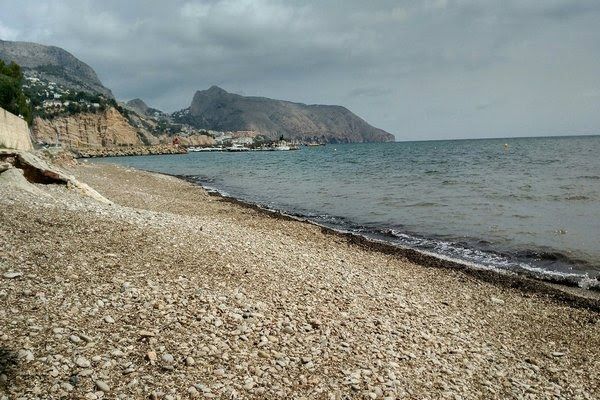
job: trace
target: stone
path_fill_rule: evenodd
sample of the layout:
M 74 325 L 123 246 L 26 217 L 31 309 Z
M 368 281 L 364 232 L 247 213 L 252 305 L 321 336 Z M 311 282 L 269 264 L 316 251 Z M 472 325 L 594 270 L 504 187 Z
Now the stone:
M 505 303 L 504 300 L 494 297 L 491 297 L 492 304 L 493 303 L 499 305 L 503 305 Z
M 105 316 L 103 320 L 104 320 L 104 322 L 111 324 L 115 322 L 115 320 L 110 316 Z
M 74 389 L 73 385 L 72 385 L 69 383 L 65 382 L 61 384 L 61 386 L 65 391 L 70 392 Z
M 152 351 L 150 351 L 146 353 L 146 359 L 152 363 L 153 363 L 157 360 L 157 356 L 156 352 Z
M 10 271 L 3 274 L 3 277 L 7 279 L 14 279 L 23 276 L 23 273 L 21 272 L 14 272 Z
M 191 366 L 195 365 L 195 361 L 193 357 L 189 356 L 187 358 L 186 356 L 185 362 L 187 366 Z
M 194 398 L 199 396 L 199 393 L 197 389 L 193 386 L 190 386 L 187 391 L 190 396 L 190 397 Z
M 94 340 L 93 339 L 92 337 L 85 334 L 79 334 L 80 338 L 84 340 L 85 342 L 90 343 Z
M 110 390 L 110 388 L 104 381 L 100 380 L 96 380 L 94 383 L 99 390 L 103 392 L 109 392 Z
M 139 330 L 139 335 L 143 338 L 150 338 L 155 336 L 155 334 L 153 332 L 145 330 L 141 330 L 140 332 Z
M 89 368 L 91 365 L 90 361 L 85 358 L 86 357 L 80 356 L 75 359 L 75 364 L 80 367 L 83 368 Z
M 17 355 L 17 356 L 19 359 L 23 359 L 27 362 L 33 361 L 35 358 L 33 352 L 30 350 L 20 350 Z
M 81 342 L 81 338 L 79 336 L 75 335 L 70 335 L 69 338 L 70 341 L 74 343 L 79 343 Z
M 171 354 L 167 353 L 163 353 L 161 357 L 161 358 L 164 362 L 169 363 L 169 364 L 174 362 L 174 358 Z

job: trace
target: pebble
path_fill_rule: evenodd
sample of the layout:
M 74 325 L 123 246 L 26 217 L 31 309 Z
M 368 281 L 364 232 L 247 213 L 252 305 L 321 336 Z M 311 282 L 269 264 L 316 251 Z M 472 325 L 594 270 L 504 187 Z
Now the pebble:
M 94 340 L 93 339 L 92 337 L 85 334 L 79 334 L 80 338 L 89 343 L 90 343 Z
M 3 274 L 3 277 L 7 279 L 12 279 L 17 278 L 23 276 L 23 273 L 19 272 L 10 272 L 10 271 Z
M 74 343 L 79 343 L 81 342 L 81 338 L 79 336 L 75 335 L 70 335 L 69 338 L 70 341 Z
M 171 354 L 167 353 L 163 353 L 165 354 L 162 354 L 161 358 L 164 362 L 168 363 L 172 363 L 174 362 L 174 358 Z
M 553 351 L 552 356 L 557 357 L 562 357 L 566 354 L 563 352 L 554 352 Z
M 156 361 L 157 360 L 157 356 L 156 352 L 152 351 L 148 351 L 146 355 L 146 359 L 152 363 Z
M 193 386 L 190 386 L 187 391 L 190 396 L 190 397 L 194 398 L 199 396 L 199 393 L 197 389 Z
M 104 318 L 104 322 L 111 324 L 115 322 L 115 320 L 110 316 L 105 316 Z
M 97 388 L 103 392 L 108 392 L 110 391 L 110 387 L 103 381 L 101 380 L 97 380 L 94 382 Z
M 35 358 L 33 352 L 30 350 L 20 350 L 17 355 L 19 359 L 23 359 L 27 362 L 33 361 Z
M 90 361 L 85 358 L 85 357 L 80 356 L 75 359 L 75 364 L 80 367 L 83 368 L 89 368 L 91 365 Z
M 61 386 L 65 391 L 69 392 L 73 390 L 75 388 L 69 383 L 65 382 L 61 384 Z
M 186 356 L 185 362 L 187 366 L 191 366 L 195 365 L 195 361 L 193 357 L 189 356 L 187 358 Z

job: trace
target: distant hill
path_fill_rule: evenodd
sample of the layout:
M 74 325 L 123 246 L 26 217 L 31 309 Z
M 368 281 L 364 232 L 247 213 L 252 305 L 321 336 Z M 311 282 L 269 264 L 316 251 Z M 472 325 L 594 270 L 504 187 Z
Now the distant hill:
M 78 59 L 68 52 L 58 47 L 26 42 L 0 41 L 0 59 L 9 62 L 13 61 L 21 66 L 26 76 L 38 76 L 45 80 L 55 82 L 64 87 L 78 91 L 82 91 L 94 94 L 101 94 L 109 98 L 114 98 L 112 92 L 102 84 L 94 70 L 88 65 Z
M 173 121 L 185 123 L 200 129 L 207 129 L 219 131 L 256 131 L 268 137 L 275 138 L 283 134 L 286 138 L 306 141 L 324 141 L 332 143 L 361 142 L 385 142 L 394 140 L 394 136 L 386 131 L 374 127 L 344 107 L 328 105 L 309 105 L 260 97 L 247 97 L 227 92 L 215 85 L 207 90 L 196 92 L 190 107 L 172 114 Z

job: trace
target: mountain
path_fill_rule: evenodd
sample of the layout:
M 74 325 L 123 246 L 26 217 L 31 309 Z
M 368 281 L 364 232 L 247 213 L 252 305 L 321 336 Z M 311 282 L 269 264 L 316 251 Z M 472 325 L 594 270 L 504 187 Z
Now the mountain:
M 36 43 L 7 41 L 0 40 L 0 58 L 7 63 L 13 61 L 22 67 L 25 75 L 38 77 L 47 81 L 55 82 L 64 87 L 77 91 L 81 91 L 94 94 L 101 94 L 109 98 L 114 99 L 112 92 L 102 84 L 95 72 L 91 67 L 78 59 L 68 52 L 58 47 L 41 45 Z
M 159 110 L 154 108 L 149 107 L 142 99 L 136 98 L 125 103 L 125 106 L 129 109 L 143 116 L 157 117 L 166 116 L 166 114 Z
M 172 114 L 173 121 L 190 124 L 196 128 L 221 131 L 254 131 L 271 138 L 276 138 L 282 135 L 286 138 L 304 141 L 324 141 L 333 143 L 360 142 L 385 142 L 394 140 L 394 136 L 386 131 L 374 127 L 344 107 L 328 105 L 309 105 L 260 97 L 248 97 L 230 93 L 216 86 L 213 86 L 207 90 L 196 92 L 189 108 Z

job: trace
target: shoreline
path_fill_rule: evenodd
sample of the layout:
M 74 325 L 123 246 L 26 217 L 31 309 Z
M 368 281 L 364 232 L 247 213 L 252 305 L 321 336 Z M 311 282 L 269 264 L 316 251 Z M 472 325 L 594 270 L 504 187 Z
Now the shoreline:
M 524 397 L 595 398 L 600 394 L 594 382 L 600 380 L 600 313 L 578 300 L 535 289 L 518 282 L 488 281 L 458 268 L 431 268 L 414 262 L 387 247 L 336 232 L 286 216 L 210 194 L 200 186 L 172 176 L 108 164 L 82 164 L 65 167 L 78 181 L 87 183 L 110 203 L 100 202 L 65 185 L 33 184 L 25 189 L 0 184 L 0 278 L 0 359 L 5 365 L 0 373 L 0 393 L 10 397 L 104 399 L 118 395 L 130 398 L 301 398 L 313 399 L 370 398 L 519 398 Z
M 554 280 L 537 278 L 516 273 L 510 271 L 492 270 L 469 265 L 458 260 L 444 258 L 440 256 L 405 247 L 401 247 L 385 241 L 373 239 L 357 233 L 339 230 L 320 224 L 305 217 L 296 216 L 277 210 L 266 208 L 256 203 L 249 202 L 222 193 L 217 190 L 210 190 L 190 176 L 148 171 L 146 172 L 172 176 L 198 186 L 204 190 L 211 196 L 217 197 L 229 203 L 263 213 L 271 218 L 287 220 L 319 227 L 322 233 L 343 238 L 351 245 L 355 245 L 368 250 L 390 255 L 397 256 L 424 267 L 459 270 L 480 280 L 503 287 L 515 289 L 525 292 L 542 294 L 561 302 L 577 307 L 587 308 L 600 313 L 600 292 L 597 288 L 589 289 L 582 289 L 574 282 L 558 279 Z

